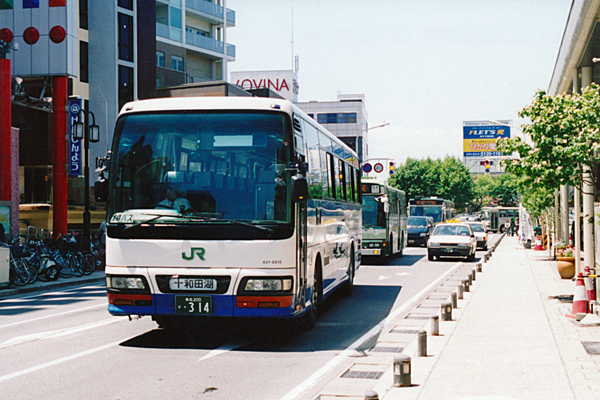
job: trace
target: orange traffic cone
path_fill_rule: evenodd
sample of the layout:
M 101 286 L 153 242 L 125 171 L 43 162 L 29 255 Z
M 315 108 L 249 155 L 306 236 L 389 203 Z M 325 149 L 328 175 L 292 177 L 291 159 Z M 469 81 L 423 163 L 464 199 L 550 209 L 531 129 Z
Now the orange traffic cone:
M 566 317 L 571 318 L 576 318 L 576 314 L 581 313 L 588 313 L 588 302 L 586 290 L 582 273 L 577 274 L 576 286 L 573 301 L 572 311 L 571 314 L 566 314 Z
M 543 249 L 541 238 L 538 236 L 536 236 L 534 247 L 534 251 L 542 251 Z
M 590 276 L 590 268 L 591 267 L 587 266 L 584 269 L 584 281 L 586 289 L 587 294 L 587 298 L 589 302 L 596 301 L 596 295 L 594 286 L 594 282 Z

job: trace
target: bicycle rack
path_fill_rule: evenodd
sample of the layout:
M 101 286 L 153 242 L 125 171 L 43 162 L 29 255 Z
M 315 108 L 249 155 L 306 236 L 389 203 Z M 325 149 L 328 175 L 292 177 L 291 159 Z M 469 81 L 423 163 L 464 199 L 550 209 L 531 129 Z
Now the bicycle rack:
M 28 226 L 27 229 L 27 239 L 30 240 L 33 238 L 34 240 L 37 239 L 37 228 L 34 226 Z

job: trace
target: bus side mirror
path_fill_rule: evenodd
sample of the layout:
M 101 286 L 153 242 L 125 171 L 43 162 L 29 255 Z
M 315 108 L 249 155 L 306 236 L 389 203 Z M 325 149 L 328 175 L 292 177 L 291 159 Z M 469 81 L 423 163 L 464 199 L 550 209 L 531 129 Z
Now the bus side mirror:
M 389 213 L 390 209 L 389 202 L 388 204 L 387 202 L 383 204 L 384 213 Z
M 94 193 L 96 201 L 101 202 L 107 202 L 108 200 L 108 180 L 104 180 L 102 181 L 96 181 L 94 184 Z
M 292 201 L 295 203 L 299 203 L 303 204 L 307 202 L 308 196 L 308 188 L 307 179 L 303 176 L 298 174 L 291 177 L 291 187 Z

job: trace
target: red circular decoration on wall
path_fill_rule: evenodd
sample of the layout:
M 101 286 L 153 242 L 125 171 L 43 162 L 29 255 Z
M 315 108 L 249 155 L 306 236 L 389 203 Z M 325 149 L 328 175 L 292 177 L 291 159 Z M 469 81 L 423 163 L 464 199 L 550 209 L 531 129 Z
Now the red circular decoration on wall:
M 66 33 L 65 29 L 61 26 L 58 25 L 53 27 L 50 31 L 49 35 L 52 42 L 57 43 L 57 44 L 62 42 L 65 38 L 66 37 Z
M 24 41 L 28 44 L 31 45 L 35 44 L 39 39 L 39 32 L 36 28 L 32 27 L 30 27 L 24 30 L 23 37 Z
M 13 41 L 13 34 L 11 30 L 7 28 L 2 28 L 4 29 L 0 29 L 0 40 L 4 41 L 5 43 L 9 43 Z

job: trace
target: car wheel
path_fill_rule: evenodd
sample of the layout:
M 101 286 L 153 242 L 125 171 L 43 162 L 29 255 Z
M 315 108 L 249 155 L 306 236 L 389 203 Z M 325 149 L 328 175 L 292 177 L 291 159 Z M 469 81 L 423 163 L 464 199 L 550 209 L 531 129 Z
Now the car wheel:
M 430 261 L 434 261 L 435 258 L 433 254 L 429 253 L 428 254 L 428 260 Z

